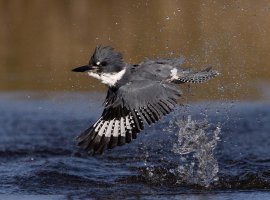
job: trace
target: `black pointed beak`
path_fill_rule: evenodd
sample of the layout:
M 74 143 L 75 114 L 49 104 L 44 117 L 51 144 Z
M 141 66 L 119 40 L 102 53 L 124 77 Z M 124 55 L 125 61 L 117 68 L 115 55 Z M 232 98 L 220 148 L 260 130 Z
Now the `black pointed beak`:
M 72 69 L 73 72 L 85 72 L 93 69 L 93 67 L 89 65 L 84 65 L 86 66 L 83 66 Z

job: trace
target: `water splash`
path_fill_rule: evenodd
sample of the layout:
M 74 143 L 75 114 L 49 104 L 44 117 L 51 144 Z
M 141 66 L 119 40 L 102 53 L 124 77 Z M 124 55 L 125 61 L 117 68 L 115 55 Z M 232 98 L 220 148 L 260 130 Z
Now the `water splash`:
M 218 180 L 217 174 L 219 170 L 218 163 L 214 156 L 214 150 L 217 145 L 221 131 L 219 126 L 213 130 L 209 132 L 210 124 L 206 121 L 208 120 L 200 121 L 191 120 L 191 116 L 188 116 L 188 120 L 177 120 L 174 122 L 180 129 L 177 135 L 178 139 L 177 143 L 173 147 L 173 152 L 180 155 L 179 164 L 177 168 L 173 170 L 176 175 L 180 177 L 179 182 L 184 182 L 188 184 L 195 184 L 207 187 L 212 183 Z

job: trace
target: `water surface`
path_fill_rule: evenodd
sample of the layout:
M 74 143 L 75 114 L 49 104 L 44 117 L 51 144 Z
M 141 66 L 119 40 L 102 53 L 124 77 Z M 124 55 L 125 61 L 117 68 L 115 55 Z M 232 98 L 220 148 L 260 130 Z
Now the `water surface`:
M 270 141 L 269 132 L 270 108 L 269 103 L 249 102 L 207 102 L 187 105 L 183 107 L 179 106 L 175 112 L 167 116 L 159 123 L 143 131 L 136 140 L 129 144 L 106 151 L 104 155 L 92 157 L 77 149 L 74 145 L 74 137 L 97 119 L 102 110 L 101 104 L 104 94 L 68 93 L 58 93 L 9 92 L 1 93 L 0 104 L 1 113 L 0 118 L 0 163 L 0 194 L 20 195 L 20 198 L 48 198 L 50 194 L 54 199 L 77 198 L 125 198 L 162 199 L 166 198 L 203 199 L 225 199 L 229 198 L 246 199 L 269 199 L 270 183 Z

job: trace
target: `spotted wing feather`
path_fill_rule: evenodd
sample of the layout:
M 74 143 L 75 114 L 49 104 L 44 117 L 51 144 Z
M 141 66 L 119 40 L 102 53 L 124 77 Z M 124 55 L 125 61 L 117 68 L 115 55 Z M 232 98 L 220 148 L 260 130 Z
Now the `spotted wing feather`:
M 218 75 L 219 75 L 219 72 L 215 70 L 212 70 L 211 67 L 206 68 L 198 72 L 193 73 L 191 70 L 190 73 L 181 74 L 179 79 L 174 81 L 174 82 L 179 83 L 202 83 L 208 81 L 208 80 L 213 78 Z

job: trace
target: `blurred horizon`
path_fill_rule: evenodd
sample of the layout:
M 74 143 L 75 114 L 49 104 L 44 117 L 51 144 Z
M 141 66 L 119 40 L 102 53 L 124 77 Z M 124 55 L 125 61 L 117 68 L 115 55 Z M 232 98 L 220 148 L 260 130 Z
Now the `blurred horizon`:
M 137 63 L 146 58 L 169 57 L 185 56 L 186 60 L 184 67 L 193 67 L 198 70 L 211 65 L 223 74 L 205 84 L 198 85 L 184 86 L 184 91 L 192 90 L 189 96 L 190 100 L 269 100 L 270 72 L 270 2 L 265 0 L 257 1 L 248 0 L 228 1 L 224 0 L 218 1 L 158 0 L 142 1 L 123 0 L 113 1 L 61 0 L 57 1 L 49 0 L 0 0 L 0 43 L 0 91 L 62 91 L 71 92 L 75 91 L 104 92 L 106 87 L 98 81 L 81 74 L 72 73 L 71 69 L 77 66 L 86 64 L 95 47 L 100 44 L 113 46 L 117 51 L 122 52 L 126 63 Z

